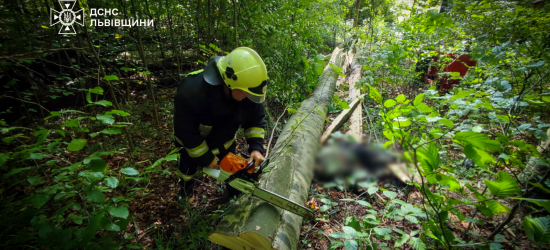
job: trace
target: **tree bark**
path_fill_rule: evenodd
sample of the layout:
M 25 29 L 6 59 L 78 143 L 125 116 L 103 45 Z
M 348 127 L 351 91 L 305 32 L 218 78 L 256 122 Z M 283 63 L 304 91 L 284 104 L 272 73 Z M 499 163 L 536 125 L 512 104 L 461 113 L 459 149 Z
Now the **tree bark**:
M 318 80 L 317 87 L 312 97 L 304 101 L 299 109 L 286 123 L 276 144 L 270 161 L 259 181 L 261 187 L 286 197 L 295 202 L 302 204 L 307 200 L 309 188 L 313 175 L 313 167 L 315 155 L 319 147 L 319 142 L 327 113 L 329 103 L 333 95 L 338 74 L 329 66 Z M 297 249 L 302 217 L 281 209 L 257 198 L 246 195 L 239 198 L 219 224 L 214 233 L 210 235 L 209 240 L 220 245 L 233 249 Z M 339 67 L 342 65 L 342 56 L 333 56 L 334 60 L 330 62 Z M 334 53 L 339 54 L 340 49 L 335 49 Z
M 357 108 L 354 110 L 349 119 L 350 121 L 350 129 L 346 134 L 352 135 L 359 144 L 362 140 L 363 129 L 362 118 L 362 102 L 360 102 Z M 348 77 L 349 95 L 350 99 L 353 100 L 361 98 L 361 93 L 360 89 L 356 88 L 356 83 L 361 77 L 362 65 L 356 63 L 356 59 L 351 62 L 352 67 L 350 70 L 349 79 Z M 353 47 L 349 50 L 353 50 Z
M 323 145 L 333 132 L 337 130 L 349 119 L 353 112 L 361 102 L 357 97 L 350 105 L 350 109 L 347 109 L 343 111 L 339 114 L 325 131 L 322 136 L 320 141 L 320 145 Z

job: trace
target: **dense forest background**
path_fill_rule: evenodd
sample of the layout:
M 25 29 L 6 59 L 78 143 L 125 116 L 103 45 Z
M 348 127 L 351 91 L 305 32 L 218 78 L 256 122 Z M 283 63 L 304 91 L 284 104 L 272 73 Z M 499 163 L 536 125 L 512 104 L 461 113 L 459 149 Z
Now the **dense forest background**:
M 187 74 L 202 68 L 210 56 L 226 54 L 239 45 L 251 47 L 261 55 L 268 69 L 270 82 L 266 104 L 268 134 L 275 142 L 284 122 L 313 91 L 334 48 L 338 46 L 356 51 L 356 59 L 362 70 L 362 77 L 356 84 L 365 96 L 362 103 L 364 140 L 398 152 L 408 167 L 423 177 L 404 186 L 382 183 L 361 185 L 362 195 L 351 193 L 342 179 L 330 185 L 312 184 L 308 205 L 316 211 L 317 220 L 304 223 L 299 245 L 301 249 L 377 249 L 381 248 L 426 249 L 448 248 L 519 249 L 550 248 L 550 181 L 548 139 L 550 124 L 550 32 L 550 3 L 546 0 L 523 1 L 417 0 L 269 0 L 150 0 L 76 1 L 75 10 L 84 9 L 85 25 L 73 24 L 76 35 L 58 35 L 61 24 L 50 26 L 50 9 L 62 9 L 56 0 L 1 0 L 0 5 L 0 133 L 0 197 L 0 246 L 4 249 L 116 249 L 218 249 L 207 238 L 230 204 L 219 199 L 223 186 L 204 176 L 199 177 L 201 183 L 194 195 L 184 200 L 177 200 L 176 152 L 172 143 L 173 95 L 178 82 Z M 444 94 L 423 79 L 422 61 L 442 68 L 453 59 L 431 60 L 442 53 L 469 54 L 478 62 L 465 76 L 442 72 L 439 76 L 462 81 Z M 151 26 L 91 26 L 91 20 L 138 19 L 155 20 Z M 345 93 L 351 86 L 341 85 L 328 108 L 332 118 L 350 106 Z M 90 17 L 91 9 L 118 9 L 118 15 Z M 334 66 L 344 79 L 347 73 Z

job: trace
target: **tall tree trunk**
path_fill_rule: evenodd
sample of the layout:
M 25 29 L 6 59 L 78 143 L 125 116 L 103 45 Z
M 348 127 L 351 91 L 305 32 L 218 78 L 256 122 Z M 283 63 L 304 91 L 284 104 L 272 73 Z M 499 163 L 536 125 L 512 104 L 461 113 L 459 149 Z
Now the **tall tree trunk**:
M 356 15 L 354 27 L 357 29 L 358 25 L 359 15 L 360 6 L 361 0 L 357 0 L 356 5 Z
M 238 47 L 237 30 L 237 17 L 236 2 L 237 1 L 233 0 L 234 19 L 234 41 L 235 43 L 234 48 Z
M 177 66 L 178 77 L 180 76 L 181 72 L 181 64 L 179 54 L 176 49 L 176 43 L 174 37 L 173 27 L 172 22 L 172 17 L 170 13 L 170 6 L 168 2 L 168 0 L 164 1 L 166 2 L 167 15 L 169 23 L 170 36 L 172 47 L 172 56 L 176 58 Z
M 338 75 L 331 67 L 327 67 L 319 79 L 318 84 L 313 96 L 303 102 L 298 110 L 287 122 L 274 148 L 274 152 L 270 162 L 259 181 L 261 187 L 286 197 L 298 203 L 302 204 L 307 200 L 309 188 L 313 175 L 313 165 L 328 109 L 328 105 L 333 95 Z M 217 227 L 215 232 L 209 236 L 210 241 L 232 249 L 297 249 L 302 217 L 281 209 L 254 197 L 241 196 L 233 206 Z M 330 62 L 339 67 L 342 65 L 342 56 L 333 56 L 334 60 Z M 332 55 L 339 54 L 340 49 L 336 48 Z
M 158 30 L 157 23 L 160 19 L 160 18 L 153 22 L 153 27 L 156 34 L 156 38 L 158 43 L 160 43 L 160 47 L 161 57 L 164 61 L 165 58 L 164 49 L 164 45 L 161 41 L 160 31 Z M 147 15 L 148 15 L 150 19 L 154 20 L 154 18 L 151 13 L 148 7 L 144 8 L 147 10 Z M 149 6 L 148 0 L 145 0 L 146 6 Z
M 160 121 L 157 109 L 156 101 L 155 99 L 154 92 L 150 79 L 149 75 L 146 75 L 146 79 L 148 88 L 150 92 L 150 97 L 152 101 L 153 105 L 153 109 L 156 121 L 156 125 L 160 127 Z M 147 61 L 145 56 L 141 39 L 141 33 L 139 27 L 140 26 L 136 26 L 138 38 L 138 51 L 140 55 L 144 65 L 146 71 L 148 71 Z M 134 0 L 131 0 L 132 8 L 134 16 L 136 20 L 138 19 L 136 10 L 134 2 Z
M 452 0 L 442 0 L 441 7 L 440 5 L 439 13 L 447 13 L 451 10 L 452 6 Z

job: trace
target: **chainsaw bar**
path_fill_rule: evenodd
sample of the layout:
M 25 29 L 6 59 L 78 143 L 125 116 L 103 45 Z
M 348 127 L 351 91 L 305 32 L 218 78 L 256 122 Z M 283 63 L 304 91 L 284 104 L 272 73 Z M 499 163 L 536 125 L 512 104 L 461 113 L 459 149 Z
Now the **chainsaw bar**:
M 296 203 L 280 195 L 275 193 L 258 187 L 257 184 L 251 182 L 240 178 L 236 178 L 227 183 L 231 186 L 244 193 L 251 194 L 269 203 L 279 207 L 295 214 L 302 216 L 303 218 L 310 219 L 314 218 L 314 212 L 302 205 Z
M 314 212 L 306 207 L 302 205 L 296 203 L 284 197 L 270 191 L 257 187 L 252 194 L 257 197 L 269 203 L 279 207 L 283 209 L 298 215 L 306 219 L 311 219 L 315 217 Z

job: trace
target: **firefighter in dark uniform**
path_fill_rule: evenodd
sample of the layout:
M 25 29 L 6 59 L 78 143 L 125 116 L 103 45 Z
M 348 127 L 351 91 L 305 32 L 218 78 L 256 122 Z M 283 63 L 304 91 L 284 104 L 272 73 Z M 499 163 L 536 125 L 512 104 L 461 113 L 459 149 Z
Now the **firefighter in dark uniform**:
M 200 169 L 207 167 L 219 169 L 219 161 L 229 152 L 235 153 L 236 131 L 242 126 L 247 142 L 250 161 L 254 161 L 256 166 L 264 161 L 264 149 L 263 145 L 265 132 L 265 114 L 263 102 L 265 98 L 267 86 L 267 71 L 264 63 L 260 56 L 252 49 L 245 47 L 238 47 L 226 56 L 216 56 L 211 58 L 204 70 L 191 73 L 178 86 L 174 102 L 175 106 L 174 125 L 175 142 L 180 154 L 179 160 L 181 195 L 188 196 L 194 185 L 193 175 Z M 235 190 L 229 189 L 229 195 L 235 195 Z

